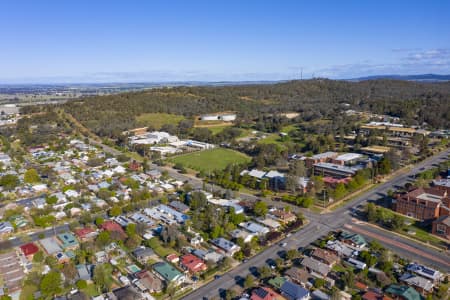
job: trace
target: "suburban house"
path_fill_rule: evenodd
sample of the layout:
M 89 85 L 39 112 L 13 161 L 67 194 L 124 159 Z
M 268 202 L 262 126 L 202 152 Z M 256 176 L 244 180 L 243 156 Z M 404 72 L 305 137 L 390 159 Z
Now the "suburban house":
M 3 235 L 5 235 L 13 232 L 14 231 L 14 227 L 13 226 L 10 222 L 6 221 L 7 222 L 0 222 L 0 236 Z
M 259 287 L 253 290 L 251 295 L 250 300 L 281 300 L 285 299 L 285 298 L 270 288 L 266 287 Z
M 447 239 L 450 240 L 450 216 L 446 215 L 448 216 L 442 216 L 433 221 L 432 226 L 432 233 L 436 235 Z
M 136 286 L 143 292 L 158 293 L 162 291 L 163 289 L 163 283 L 160 278 L 157 277 L 157 276 L 150 272 L 146 270 L 142 270 L 134 274 L 134 275 L 139 280 L 135 282 Z
M 39 250 L 38 246 L 35 244 L 31 242 L 23 245 L 19 247 L 26 258 L 31 261 L 33 258 L 34 254 L 38 252 Z
M 285 281 L 284 284 L 280 287 L 281 294 L 289 300 L 306 300 L 310 298 L 310 296 L 309 291 L 299 285 L 296 284 L 289 281 Z
M 179 201 L 176 200 L 169 203 L 169 206 L 175 209 L 180 212 L 185 214 L 186 213 L 189 211 L 189 206 L 188 206 L 183 203 Z
M 253 222 L 242 222 L 244 223 L 240 223 L 239 226 L 251 233 L 255 234 L 259 236 L 263 236 L 268 233 L 269 233 L 270 230 L 266 227 Z
M 269 216 L 282 223 L 285 224 L 296 221 L 296 216 L 292 212 L 284 210 L 285 209 L 276 209 L 269 212 Z
M 213 239 L 212 238 L 211 243 L 221 250 L 226 254 L 230 256 L 232 256 L 241 249 L 240 248 L 240 247 L 232 242 L 228 240 L 221 237 L 219 238 Z
M 133 256 L 137 259 L 136 260 L 142 264 L 145 264 L 151 257 L 155 256 L 155 254 L 153 250 L 144 246 L 141 246 L 132 251 Z
M 342 231 L 339 237 L 340 240 L 355 249 L 359 250 L 363 248 L 367 245 L 366 241 L 361 235 L 352 233 L 346 231 Z
M 440 282 L 443 276 L 441 272 L 438 271 L 419 264 L 413 263 L 412 263 L 407 266 L 407 271 L 429 279 L 435 283 L 436 283 Z
M 390 295 L 393 299 L 398 300 L 424 300 L 424 296 L 423 298 L 414 288 L 407 286 L 397 285 L 393 284 L 388 287 L 385 291 L 386 294 Z
M 180 261 L 180 265 L 183 269 L 188 271 L 189 273 L 193 274 L 204 271 L 208 268 L 207 267 L 204 261 L 198 257 L 192 254 L 187 254 L 182 256 Z
M 331 267 L 330 266 L 315 259 L 310 257 L 305 257 L 300 264 L 309 270 L 313 276 L 318 277 L 326 277 L 329 272 L 331 271 Z
M 94 229 L 90 227 L 84 227 L 86 228 L 82 228 L 74 230 L 74 232 L 78 239 L 82 242 L 84 242 L 90 240 L 94 238 L 98 235 L 98 232 Z
M 450 214 L 450 201 L 446 190 L 442 190 L 435 188 L 418 188 L 403 194 L 398 194 L 393 201 L 393 209 L 398 213 L 423 221 L 436 219 L 441 216 Z
M 62 251 L 62 249 L 57 241 L 53 237 L 49 237 L 41 240 L 39 242 L 47 255 L 52 255 Z
M 296 267 L 292 267 L 286 271 L 285 274 L 288 277 L 294 282 L 306 287 L 312 286 L 313 281 L 314 277 L 305 269 Z
M 415 274 L 408 273 L 404 273 L 399 279 L 399 281 L 405 283 L 405 284 L 414 288 L 420 293 L 423 295 L 426 295 L 432 292 L 434 287 L 434 283 L 431 281 L 423 277 L 419 276 Z
M 256 235 L 247 231 L 240 229 L 236 229 L 230 232 L 230 236 L 235 240 L 239 239 L 241 237 L 244 242 L 245 243 L 249 243 Z
M 311 257 L 326 264 L 331 267 L 339 261 L 339 257 L 333 253 L 333 252 L 318 248 L 315 248 L 311 254 Z
M 101 229 L 102 229 L 111 233 L 113 232 L 117 234 L 119 238 L 124 240 L 127 236 L 122 227 L 117 223 L 113 221 L 108 220 L 106 221 L 100 225 Z
M 159 262 L 153 265 L 153 269 L 160 278 L 160 279 L 164 280 L 168 284 L 173 283 L 177 285 L 185 281 L 185 276 L 179 271 L 175 268 L 169 264 L 165 262 Z
M 393 299 L 389 297 L 380 292 L 372 291 L 368 291 L 362 295 L 362 299 L 365 300 L 391 300 Z
M 67 233 L 58 234 L 57 236 L 58 240 L 60 243 L 61 247 L 65 250 L 74 250 L 78 248 L 79 244 L 75 237 L 72 233 L 66 232 Z

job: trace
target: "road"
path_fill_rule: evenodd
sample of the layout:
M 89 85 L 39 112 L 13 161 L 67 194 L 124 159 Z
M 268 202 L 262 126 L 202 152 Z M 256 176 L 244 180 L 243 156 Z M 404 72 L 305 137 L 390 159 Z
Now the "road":
M 70 230 L 68 224 L 64 224 L 55 227 L 47 228 L 44 230 L 36 232 L 29 232 L 26 238 L 21 237 L 17 237 L 12 239 L 8 239 L 0 242 L 0 250 L 3 250 L 15 247 L 18 247 L 26 243 L 30 242 L 34 242 L 40 240 L 44 237 L 47 238 L 55 235 L 55 233 L 57 234 L 66 232 Z
M 310 223 L 300 230 L 282 241 L 288 244 L 283 248 L 278 244 L 273 245 L 227 273 L 221 277 L 199 288 L 183 298 L 186 300 L 208 299 L 222 294 L 224 290 L 230 289 L 249 274 L 256 268 L 263 266 L 268 260 L 277 258 L 279 250 L 290 249 L 307 246 L 312 242 L 331 231 L 335 230 L 344 229 L 361 234 L 369 239 L 377 239 L 387 248 L 398 254 L 448 272 L 450 271 L 450 265 L 443 263 L 449 260 L 449 256 L 445 254 L 425 247 L 410 240 L 389 234 L 384 231 L 371 227 L 364 227 L 365 232 L 361 229 L 356 232 L 359 227 L 352 224 L 352 219 L 350 215 L 350 209 L 359 205 L 363 205 L 368 201 L 375 201 L 380 198 L 386 196 L 386 193 L 389 189 L 394 190 L 411 180 L 411 176 L 431 167 L 448 158 L 450 152 L 450 148 L 448 150 L 423 161 L 407 172 L 394 178 L 389 181 L 379 185 L 367 192 L 332 212 L 327 214 L 317 215 L 309 219 Z M 394 240 L 398 243 L 390 243 L 389 240 Z M 353 227 L 343 227 L 347 224 Z M 315 215 L 310 212 L 309 215 Z

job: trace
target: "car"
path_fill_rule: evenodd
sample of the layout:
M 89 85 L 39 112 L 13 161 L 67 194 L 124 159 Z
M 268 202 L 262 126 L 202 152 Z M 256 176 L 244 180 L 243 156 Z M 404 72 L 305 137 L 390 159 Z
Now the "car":
M 280 244 L 281 247 L 286 247 L 287 245 L 287 243 L 285 242 L 283 242 L 281 243 Z
M 215 275 L 214 278 L 215 280 L 221 278 L 221 276 L 219 275 Z
M 248 259 L 244 259 L 243 262 L 244 263 L 248 262 Z
M 291 233 L 289 233 L 285 236 L 288 237 L 289 237 L 293 234 Z

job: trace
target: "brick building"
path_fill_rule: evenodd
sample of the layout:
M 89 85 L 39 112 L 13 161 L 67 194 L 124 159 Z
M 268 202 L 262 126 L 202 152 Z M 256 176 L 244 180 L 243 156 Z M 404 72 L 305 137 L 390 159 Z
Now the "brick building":
M 397 195 L 393 201 L 393 210 L 399 213 L 422 221 L 433 220 L 444 215 L 449 215 L 450 209 L 450 199 L 448 198 L 447 191 L 434 188 L 418 188 L 406 193 Z

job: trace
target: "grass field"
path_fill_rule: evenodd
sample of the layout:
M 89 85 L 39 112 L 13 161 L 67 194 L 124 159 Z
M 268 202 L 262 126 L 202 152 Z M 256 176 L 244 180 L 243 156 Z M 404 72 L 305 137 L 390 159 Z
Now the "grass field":
M 170 159 L 171 162 L 176 163 L 180 163 L 189 168 L 199 171 L 204 171 L 206 172 L 219 169 L 224 169 L 228 165 L 234 163 L 245 163 L 250 161 L 250 158 L 244 154 L 233 150 L 221 148 L 214 149 L 202 151 L 181 155 Z
M 151 126 L 158 130 L 164 125 L 166 124 L 170 124 L 177 125 L 181 120 L 185 119 L 184 116 L 171 114 L 161 113 L 146 113 L 136 117 L 137 123 L 138 121 L 139 126 Z

